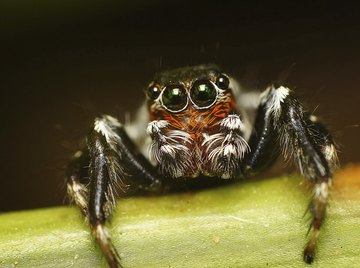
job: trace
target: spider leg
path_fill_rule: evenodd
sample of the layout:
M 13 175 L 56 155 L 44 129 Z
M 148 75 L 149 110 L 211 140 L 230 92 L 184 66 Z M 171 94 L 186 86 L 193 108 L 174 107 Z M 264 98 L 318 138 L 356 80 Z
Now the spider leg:
M 278 147 L 273 145 L 277 143 L 277 134 L 273 130 L 273 119 L 267 112 L 266 106 L 263 104 L 258 107 L 257 116 L 255 122 L 254 129 L 248 143 L 250 148 L 247 152 L 241 164 L 241 176 L 248 177 L 253 176 L 259 173 L 264 170 L 268 167 L 274 162 L 277 157 L 279 153 Z
M 66 181 L 68 195 L 71 199 L 71 201 L 75 203 L 79 208 L 84 216 L 87 217 L 88 213 L 88 187 L 89 179 L 87 174 L 88 172 L 89 157 L 88 150 L 84 149 L 85 150 L 80 150 L 75 153 L 72 158 L 68 165 L 66 173 L 67 183 Z
M 120 263 L 120 258 L 105 227 L 105 224 L 111 216 L 115 206 L 115 199 L 119 190 L 125 193 L 132 187 L 143 190 L 156 192 L 161 191 L 162 187 L 159 177 L 155 169 L 140 153 L 136 151 L 135 146 L 128 136 L 123 127 L 115 118 L 108 116 L 104 116 L 95 120 L 94 127 L 90 133 L 87 140 L 87 148 L 84 152 L 84 157 L 76 159 L 71 163 L 67 178 L 68 191 L 77 205 L 88 219 L 92 229 L 95 239 L 103 253 L 109 266 L 113 268 L 122 267 Z M 90 162 L 88 184 L 82 183 L 83 175 L 80 168 Z
M 310 173 L 309 175 L 313 185 L 313 196 L 309 208 L 313 216 L 312 222 L 310 227 L 311 233 L 310 239 L 304 251 L 304 261 L 310 264 L 313 260 L 314 252 L 322 224 L 325 217 L 329 193 L 329 189 L 331 186 L 333 171 L 338 164 L 337 152 L 332 138 L 324 126 L 319 122 L 315 116 L 308 116 L 306 120 L 310 135 L 313 137 L 319 152 L 323 157 L 321 161 L 327 163 L 329 170 L 325 170 L 325 174 L 321 175 L 316 178 L 312 178 Z
M 271 86 L 262 95 L 262 100 L 261 104 L 264 108 L 265 118 L 270 129 L 277 137 L 280 148 L 285 157 L 295 160 L 302 174 L 309 179 L 313 186 L 313 196 L 310 205 L 310 209 L 312 216 L 310 239 L 304 250 L 304 261 L 310 264 L 313 260 L 314 252 L 322 224 L 325 217 L 328 200 L 328 192 L 331 182 L 333 171 L 337 163 L 337 156 L 335 146 L 332 138 L 324 126 L 320 124 L 314 116 L 309 115 L 288 88 L 282 87 L 276 88 Z

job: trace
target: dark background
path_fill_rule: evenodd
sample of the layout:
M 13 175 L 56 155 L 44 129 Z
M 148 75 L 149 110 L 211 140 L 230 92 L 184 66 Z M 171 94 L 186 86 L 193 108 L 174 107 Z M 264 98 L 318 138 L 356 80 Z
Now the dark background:
M 340 159 L 343 164 L 360 161 L 359 127 L 360 93 L 360 18 L 356 7 L 345 3 L 325 1 L 222 1 L 217 4 L 210 1 L 80 1 L 76 0 L 24 1 L 2 1 L 0 5 L 0 88 L 1 92 L 0 163 L 0 211 L 23 209 L 63 204 L 65 193 L 63 171 L 69 156 L 78 148 L 81 137 L 86 134 L 94 117 L 102 113 L 110 113 L 124 120 L 125 111 L 134 111 L 143 99 L 142 90 L 155 72 L 169 68 L 211 62 L 219 64 L 249 87 L 263 87 L 277 80 L 294 89 L 310 109 L 323 118 L 340 144 Z

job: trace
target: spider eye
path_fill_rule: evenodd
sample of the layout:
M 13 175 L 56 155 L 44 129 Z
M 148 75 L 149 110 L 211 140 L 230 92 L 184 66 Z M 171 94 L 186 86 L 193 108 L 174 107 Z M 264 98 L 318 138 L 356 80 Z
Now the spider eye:
M 215 88 L 213 84 L 209 81 L 207 80 L 199 80 L 194 83 L 194 84 L 191 90 L 190 96 L 192 101 L 199 107 L 202 108 L 208 107 L 215 103 L 217 97 L 217 93 Z
M 216 81 L 216 85 L 221 89 L 227 89 L 229 85 L 230 81 L 229 82 L 229 78 L 224 75 L 220 75 L 217 79 Z
M 179 112 L 181 111 L 187 106 L 188 100 L 186 91 L 183 86 L 179 85 L 170 85 L 172 86 L 167 86 L 164 90 L 162 94 L 161 101 L 163 105 L 164 105 L 166 109 L 172 112 Z
M 161 92 L 161 90 L 159 86 L 157 85 L 150 85 L 147 91 L 147 94 L 149 98 L 153 100 L 157 99 Z

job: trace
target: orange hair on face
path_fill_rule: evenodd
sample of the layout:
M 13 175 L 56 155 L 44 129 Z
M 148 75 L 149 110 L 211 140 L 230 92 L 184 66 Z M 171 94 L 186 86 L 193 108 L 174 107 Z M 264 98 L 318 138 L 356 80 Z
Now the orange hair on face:
M 190 102 L 187 108 L 183 111 L 178 113 L 172 113 L 164 109 L 156 109 L 150 105 L 149 110 L 150 116 L 150 120 L 167 120 L 170 124 L 169 129 L 176 129 L 184 131 L 190 134 L 193 140 L 197 140 L 201 137 L 203 132 L 206 131 L 206 133 L 210 134 L 215 132 L 221 120 L 226 117 L 234 111 L 235 103 L 232 95 L 230 92 L 225 95 L 225 98 L 219 99 L 213 106 L 206 109 L 196 109 Z

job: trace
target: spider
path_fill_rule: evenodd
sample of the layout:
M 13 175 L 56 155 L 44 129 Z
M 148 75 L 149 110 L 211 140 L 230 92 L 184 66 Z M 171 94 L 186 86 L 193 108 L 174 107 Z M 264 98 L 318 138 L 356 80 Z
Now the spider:
M 124 125 L 113 117 L 106 115 L 96 118 L 87 139 L 87 147 L 75 154 L 68 167 L 67 176 L 67 190 L 69 195 L 88 220 L 95 238 L 109 266 L 113 268 L 122 267 L 119 256 L 104 225 L 112 215 L 118 193 L 128 193 L 134 190 L 156 193 L 179 187 L 178 181 L 190 184 L 195 181 L 212 180 L 229 181 L 254 175 L 267 168 L 280 153 L 295 161 L 301 172 L 310 182 L 313 188 L 313 195 L 309 207 L 312 217 L 309 240 L 304 250 L 304 261 L 310 264 L 314 257 L 314 251 L 325 215 L 333 171 L 337 164 L 337 154 L 333 139 L 325 128 L 314 115 L 308 113 L 289 88 L 273 85 L 261 92 L 247 91 L 241 88 L 235 80 L 220 70 L 216 65 L 208 64 L 165 71 L 157 75 L 146 89 L 146 100 L 134 122 Z

